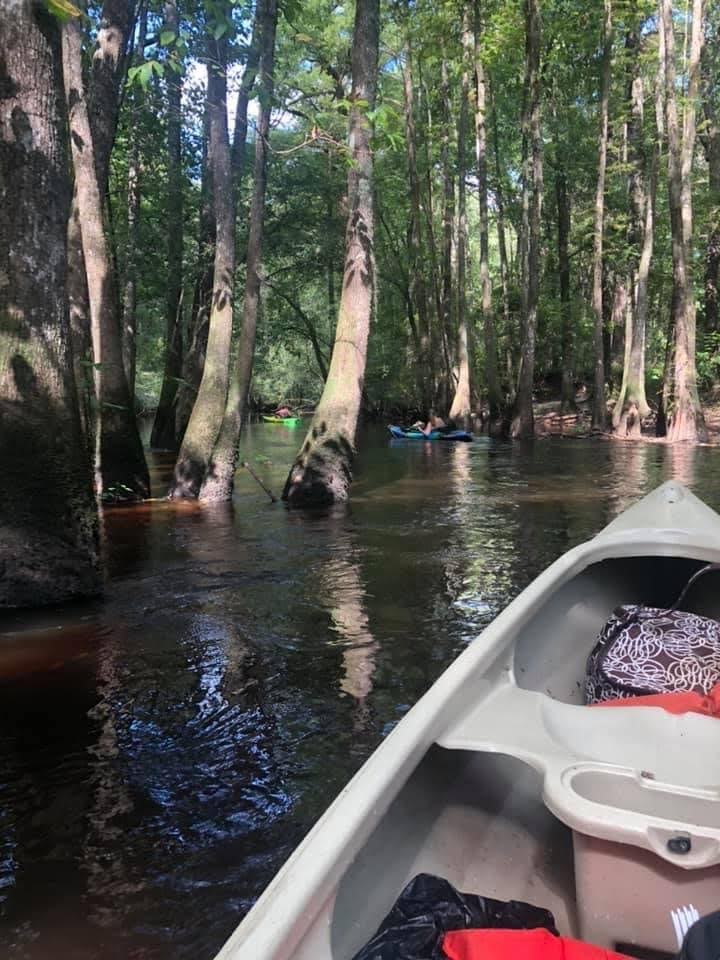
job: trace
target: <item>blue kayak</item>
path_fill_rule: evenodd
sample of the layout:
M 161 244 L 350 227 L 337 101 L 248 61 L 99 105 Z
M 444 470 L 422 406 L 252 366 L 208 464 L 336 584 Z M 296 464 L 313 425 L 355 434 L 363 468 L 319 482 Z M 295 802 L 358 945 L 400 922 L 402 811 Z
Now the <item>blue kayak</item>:
M 405 429 L 398 426 L 390 425 L 388 429 L 393 437 L 397 439 L 433 441 L 439 440 L 448 441 L 471 442 L 473 438 L 472 434 L 461 430 L 433 430 L 429 434 L 425 434 L 421 431 L 416 429 Z

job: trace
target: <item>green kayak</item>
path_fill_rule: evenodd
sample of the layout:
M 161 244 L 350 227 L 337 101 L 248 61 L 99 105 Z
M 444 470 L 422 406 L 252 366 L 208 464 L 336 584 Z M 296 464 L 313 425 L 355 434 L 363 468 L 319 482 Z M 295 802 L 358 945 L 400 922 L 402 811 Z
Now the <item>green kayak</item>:
M 262 418 L 265 422 L 282 424 L 289 427 L 295 427 L 301 423 L 301 417 L 286 417 L 284 418 L 272 415 L 262 415 Z

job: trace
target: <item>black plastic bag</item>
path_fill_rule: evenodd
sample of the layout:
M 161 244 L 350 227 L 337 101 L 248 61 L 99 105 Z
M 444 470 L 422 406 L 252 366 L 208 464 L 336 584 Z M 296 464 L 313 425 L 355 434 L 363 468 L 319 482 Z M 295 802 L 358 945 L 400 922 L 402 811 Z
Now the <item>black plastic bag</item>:
M 372 939 L 356 956 L 353 960 L 443 960 L 441 945 L 443 935 L 448 931 L 471 928 L 531 929 L 541 927 L 557 935 L 553 915 L 548 911 L 520 901 L 506 902 L 459 892 L 445 879 L 426 874 L 420 874 L 410 881 Z

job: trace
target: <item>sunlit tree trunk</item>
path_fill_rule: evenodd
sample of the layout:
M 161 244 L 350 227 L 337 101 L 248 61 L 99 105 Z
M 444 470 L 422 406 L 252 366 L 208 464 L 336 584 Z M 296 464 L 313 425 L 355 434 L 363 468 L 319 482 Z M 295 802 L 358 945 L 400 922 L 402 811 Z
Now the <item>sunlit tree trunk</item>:
M 558 264 L 561 325 L 562 378 L 561 383 L 561 409 L 566 412 L 575 408 L 575 397 L 573 367 L 573 338 L 570 275 L 569 241 L 571 222 L 571 212 L 567 186 L 567 178 L 563 156 L 558 156 L 555 177 L 555 186 L 557 210 L 557 232 Z M 557 154 L 563 150 L 562 144 Z
M 668 184 L 672 242 L 673 276 L 674 357 L 672 389 L 665 412 L 668 440 L 704 441 L 707 436 L 697 388 L 696 355 L 696 322 L 691 260 L 692 222 L 691 172 L 695 136 L 695 108 L 699 83 L 699 63 L 702 45 L 703 0 L 692 0 L 692 26 L 688 67 L 688 86 L 681 130 L 678 118 L 675 61 L 675 46 L 671 0 L 660 0 L 660 14 L 665 46 L 665 103 L 668 146 Z
M 603 51 L 601 69 L 600 102 L 599 107 L 600 117 L 598 141 L 598 168 L 594 211 L 592 308 L 594 316 L 594 388 L 592 418 L 592 427 L 597 430 L 603 430 L 607 419 L 605 389 L 605 369 L 603 335 L 603 302 L 602 289 L 603 267 L 604 201 L 607 160 L 609 95 L 610 91 L 612 50 L 612 10 L 610 0 L 603 0 Z
M 488 81 L 488 94 L 490 98 L 492 111 L 495 169 L 495 183 L 496 217 L 502 298 L 503 335 L 505 344 L 506 390 L 506 400 L 508 408 L 515 402 L 515 380 L 513 356 L 513 333 L 511 320 L 509 286 L 510 278 L 505 229 L 505 205 L 500 156 L 499 134 L 496 109 L 490 84 Z
M 374 109 L 377 74 L 379 35 L 379 0 L 357 0 L 352 55 L 352 86 L 348 141 L 352 163 L 348 169 L 348 216 L 345 265 L 336 336 L 327 381 L 307 436 L 286 481 L 283 497 L 295 505 L 307 505 L 347 499 L 352 473 L 355 437 L 362 395 L 368 335 L 375 297 L 374 229 L 371 127 L 366 111 Z
M 441 295 L 441 333 L 444 359 L 443 408 L 448 409 L 450 405 L 450 392 L 452 388 L 454 343 L 453 330 L 453 226 L 455 218 L 454 174 L 451 153 L 451 117 L 453 101 L 449 80 L 447 57 L 443 54 L 441 65 L 441 86 L 440 93 L 442 129 L 441 134 L 440 164 L 442 171 L 443 196 L 442 203 L 442 236 Z
M 182 442 L 202 378 L 206 353 L 213 282 L 213 270 L 216 226 L 214 212 L 212 184 L 212 165 L 209 145 L 210 135 L 210 108 L 206 93 L 203 121 L 202 162 L 197 263 L 192 306 L 190 313 L 185 340 L 187 346 L 183 353 L 182 380 L 176 395 L 175 412 L 177 442 Z
M 134 397 L 136 372 L 137 294 L 137 281 L 139 258 L 141 191 L 141 138 L 139 129 L 136 125 L 131 131 L 131 142 L 128 163 L 127 186 L 127 239 L 125 265 L 122 330 L 123 361 L 130 394 Z M 143 7 L 140 16 L 137 51 L 135 59 L 137 65 L 143 62 L 147 28 L 147 8 Z M 143 97 L 137 87 L 132 92 L 133 104 L 137 109 L 141 105 Z
M 150 444 L 153 449 L 177 450 L 178 440 L 176 429 L 175 404 L 179 380 L 182 374 L 182 326 L 181 319 L 183 272 L 183 181 L 181 139 L 182 113 L 182 74 L 171 68 L 167 73 L 167 143 L 168 147 L 167 248 L 166 328 L 164 370 L 161 392 L 152 430 Z M 176 0 L 170 0 L 164 4 L 164 30 L 178 38 L 180 24 Z M 173 52 L 175 66 L 180 66 L 180 58 Z
M 246 276 L 242 325 L 239 340 L 235 374 L 230 385 L 223 421 L 199 496 L 203 501 L 226 501 L 232 498 L 234 476 L 238 457 L 238 446 L 251 378 L 258 315 L 260 306 L 262 257 L 268 150 L 273 91 L 274 50 L 278 11 L 276 0 L 260 0 L 258 18 L 261 41 L 259 76 L 261 110 L 256 132 L 253 193 L 247 245 Z
M 470 75 L 473 57 L 473 36 L 470 28 L 468 10 L 464 7 L 462 40 L 463 48 L 463 66 L 460 96 L 460 112 L 458 126 L 458 217 L 457 240 L 457 356 L 458 380 L 450 412 L 450 418 L 463 422 L 467 427 L 471 411 L 471 370 L 468 334 L 466 291 L 467 224 L 466 201 L 466 162 L 468 115 L 468 107 L 470 96 Z
M 512 429 L 513 437 L 527 439 L 534 437 L 533 392 L 539 282 L 540 235 L 543 182 L 540 100 L 540 58 L 541 24 L 539 0 L 525 0 L 526 44 L 526 67 L 522 127 L 523 131 L 522 244 L 521 260 L 522 306 L 522 343 L 515 418 Z
M 649 181 L 643 135 L 644 85 L 639 61 L 640 49 L 639 30 L 633 30 L 628 35 L 626 44 L 631 60 L 628 88 L 629 109 L 628 122 L 628 160 L 631 165 L 629 192 L 631 219 L 628 239 L 631 248 L 638 252 L 633 253 L 631 298 L 628 307 L 623 382 L 613 414 L 613 429 L 617 436 L 639 439 L 641 435 L 641 420 L 650 413 L 645 394 L 645 347 L 648 304 L 648 280 L 653 248 L 655 191 L 657 174 L 659 144 L 657 139 L 650 162 Z
M 95 474 L 98 493 L 105 499 L 128 499 L 149 496 L 149 477 L 123 365 L 119 303 L 114 265 L 107 232 L 107 205 L 103 203 L 102 182 L 98 172 L 82 75 L 80 21 L 73 17 L 63 25 L 63 64 L 66 96 L 69 109 L 70 135 L 90 309 L 91 329 L 95 367 L 95 389 L 97 412 L 95 424 Z M 101 110 L 96 100 L 95 113 Z
M 14 4 L 12 16 L 5 14 L 0 38 L 0 258 L 0 490 L 0 609 L 54 603 L 99 592 L 96 540 L 97 513 L 92 494 L 90 465 L 80 426 L 78 399 L 74 380 L 66 292 L 66 236 L 70 196 L 58 21 L 40 5 L 23 0 Z
M 487 97 L 485 71 L 481 56 L 481 17 L 479 4 L 476 0 L 474 7 L 474 49 L 475 85 L 474 94 L 476 155 L 479 211 L 481 311 L 485 352 L 485 373 L 489 411 L 489 432 L 492 437 L 503 434 L 502 415 L 502 400 L 497 359 L 497 342 L 492 302 L 492 288 L 489 265 L 488 189 L 487 160 L 487 131 L 486 127 Z
M 179 452 L 169 493 L 170 498 L 196 498 L 202 485 L 222 422 L 228 391 L 230 352 L 232 331 L 235 260 L 235 210 L 227 116 L 227 42 L 209 40 L 208 47 L 216 54 L 208 64 L 208 79 L 207 94 L 210 113 L 210 147 L 216 232 L 213 289 L 205 363 L 201 382 Z

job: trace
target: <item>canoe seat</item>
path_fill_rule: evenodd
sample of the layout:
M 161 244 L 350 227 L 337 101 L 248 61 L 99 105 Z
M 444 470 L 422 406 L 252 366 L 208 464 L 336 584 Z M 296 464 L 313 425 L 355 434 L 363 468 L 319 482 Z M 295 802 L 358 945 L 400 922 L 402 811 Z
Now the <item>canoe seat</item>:
M 560 702 L 538 691 L 525 690 L 510 682 L 499 685 L 437 740 L 441 747 L 504 754 L 520 759 L 544 775 L 543 798 L 547 807 L 564 823 L 583 834 L 645 847 L 675 864 L 689 869 L 720 863 L 720 752 L 717 748 L 720 720 L 695 714 L 672 715 L 658 708 L 593 708 Z M 680 849 L 688 844 L 675 840 L 679 836 L 688 836 L 690 849 Z

